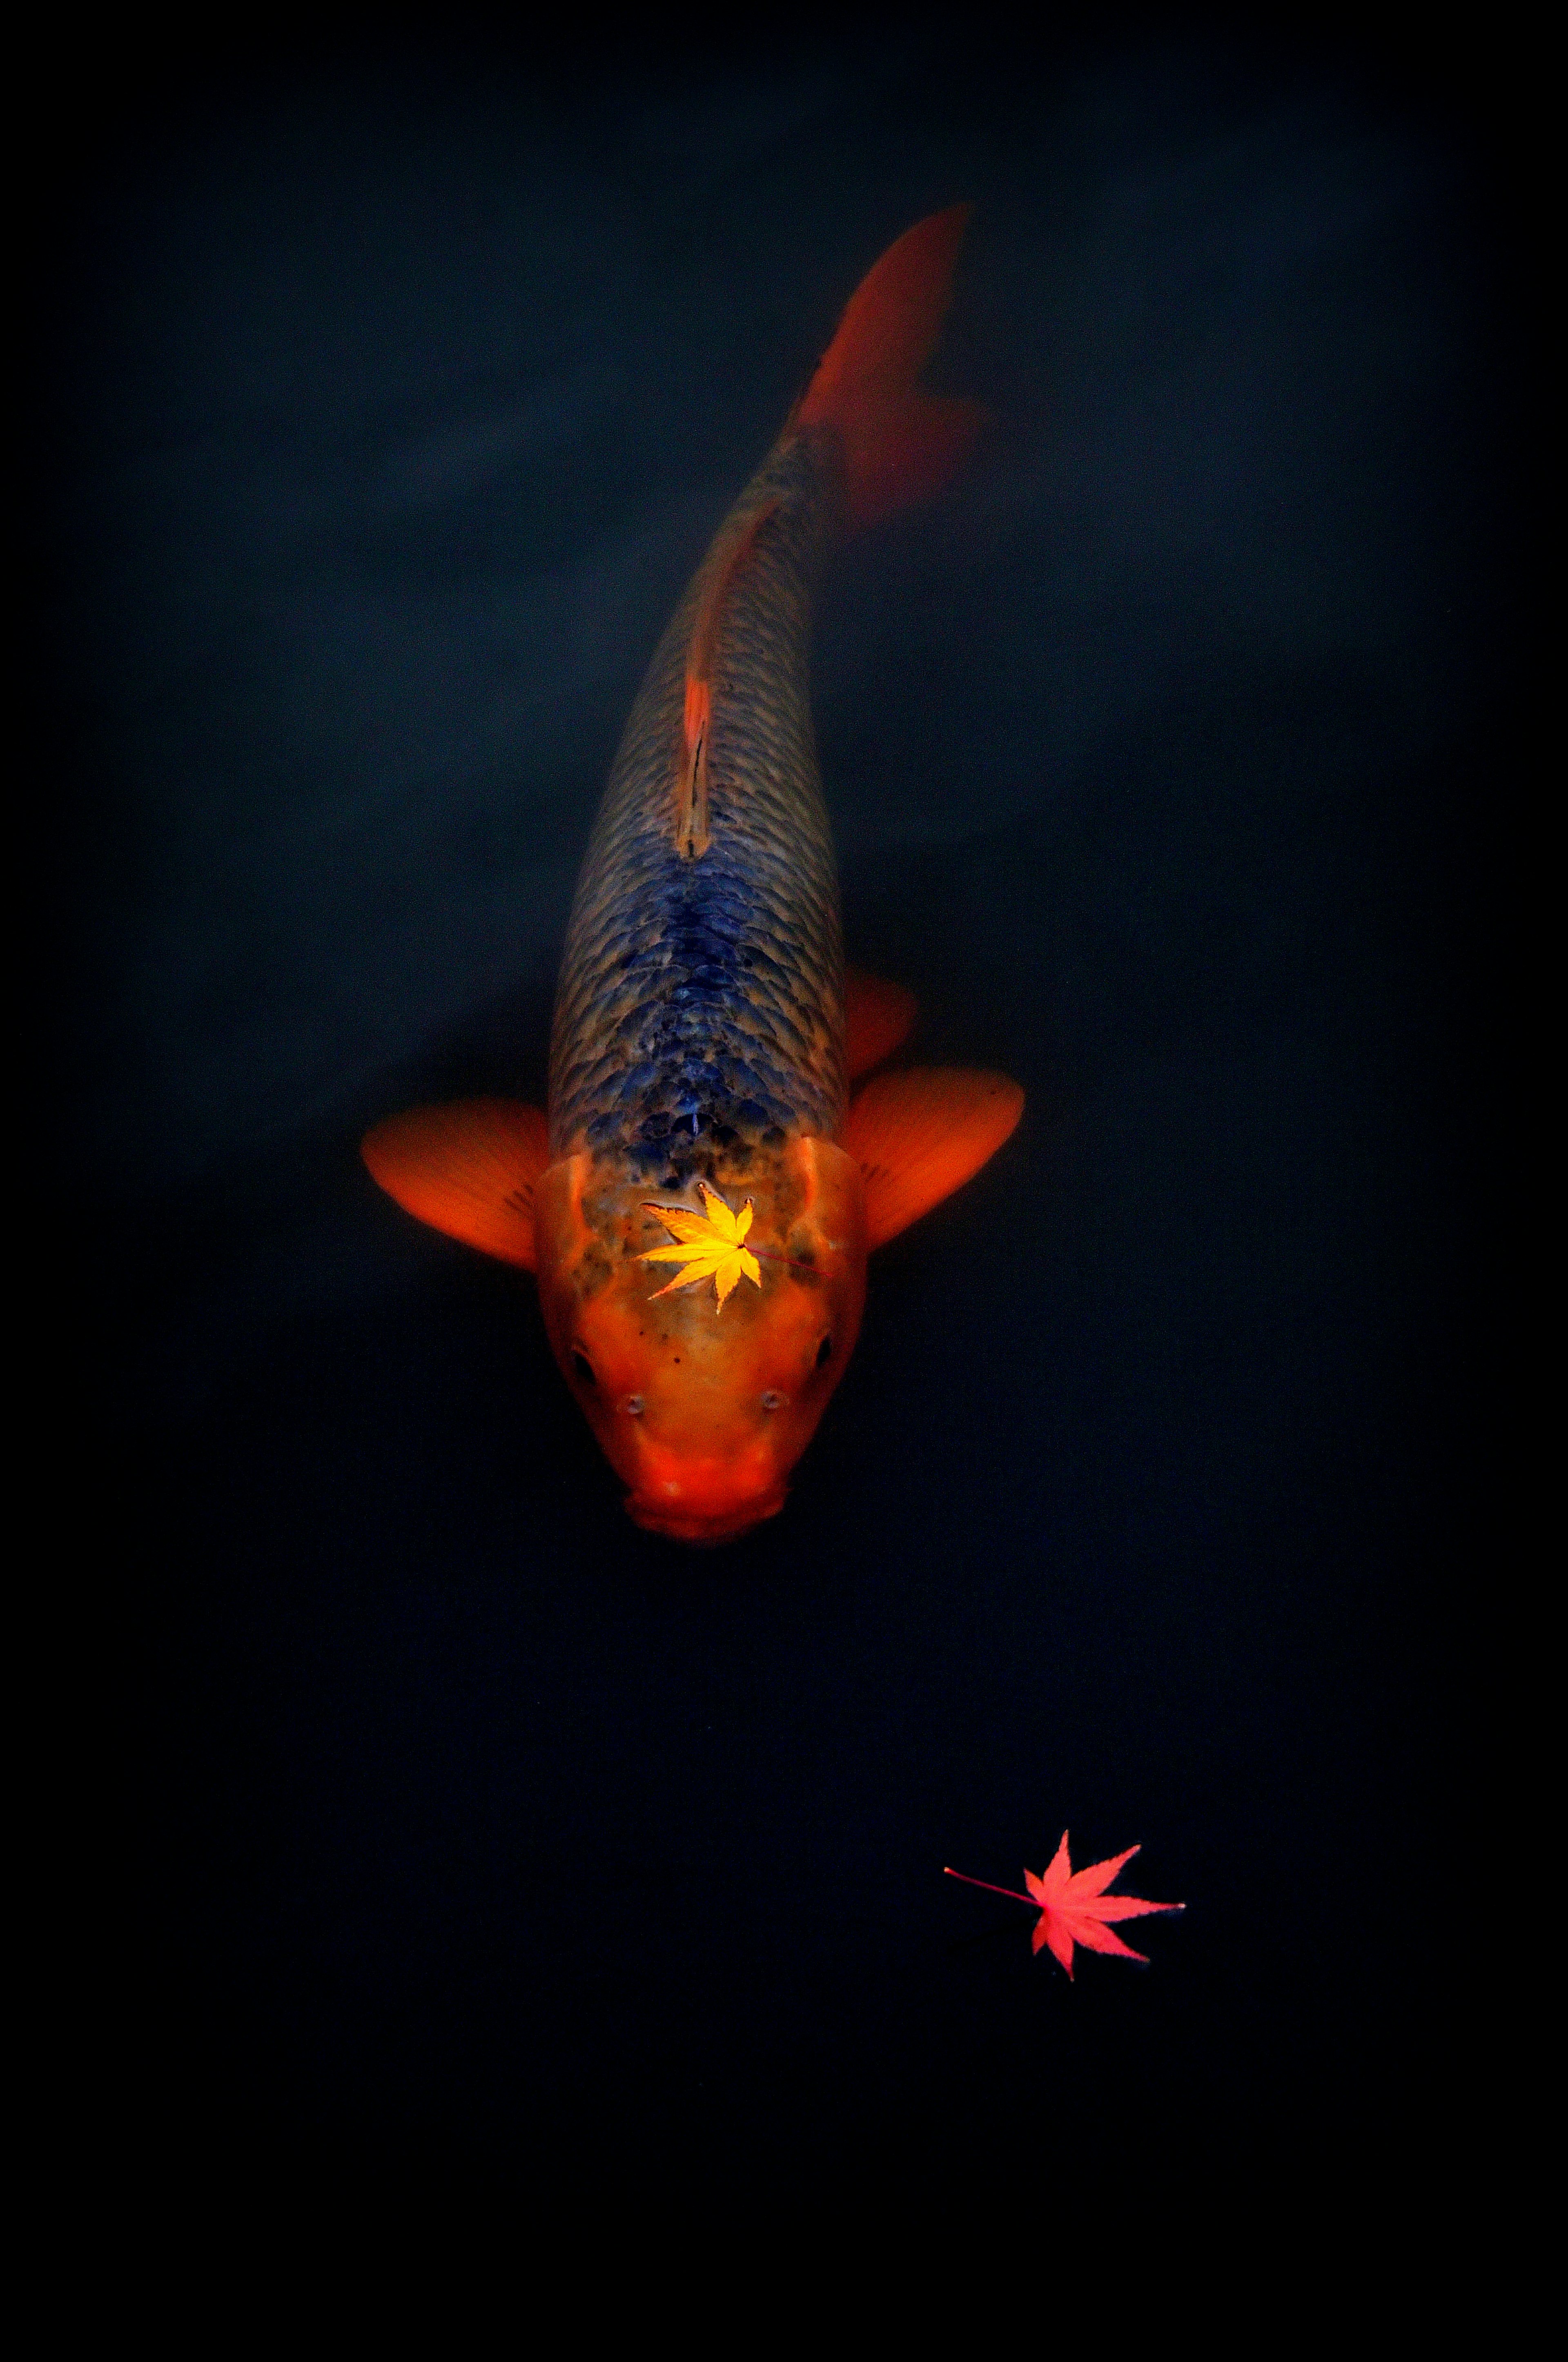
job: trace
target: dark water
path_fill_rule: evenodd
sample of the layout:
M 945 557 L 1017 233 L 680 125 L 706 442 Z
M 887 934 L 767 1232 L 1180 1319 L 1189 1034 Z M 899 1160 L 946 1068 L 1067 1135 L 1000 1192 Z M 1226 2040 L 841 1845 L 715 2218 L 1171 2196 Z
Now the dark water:
M 533 73 L 521 50 L 482 40 L 127 69 L 77 124 L 46 313 L 47 686 L 57 726 L 65 1021 L 46 1035 L 61 1098 L 86 1383 L 80 1646 L 105 1638 L 118 1733 L 105 1795 L 129 1844 L 100 2000 L 116 2105 L 193 2144 L 487 2163 L 525 2179 L 1097 2172 L 1156 2191 L 1205 2154 L 1243 2166 L 1409 2137 L 1453 1968 L 1430 1911 L 1466 1772 L 1467 1684 L 1455 1667 L 1481 1491 L 1469 1200 L 1482 861 L 1496 774 L 1511 388 L 1486 113 L 1456 73 L 1413 81 L 1344 45 L 1147 37 L 1027 55 L 913 35 Z M 814 691 L 853 955 L 920 990 L 920 1056 L 1004 1065 L 1030 1092 L 1023 1128 L 977 1183 L 877 1260 L 865 1339 L 780 1520 L 726 1552 L 694 1556 L 635 1532 L 548 1359 L 528 1284 L 405 1223 L 357 1164 L 359 1130 L 412 1099 L 480 1088 L 539 1096 L 554 965 L 584 831 L 640 672 L 679 590 L 878 251 L 918 215 L 964 196 L 978 206 L 938 381 L 987 401 L 998 424 L 961 487 L 845 554 L 821 615 Z M 942 1879 L 944 1862 L 1012 1886 L 1068 1827 L 1080 1861 L 1142 1840 L 1136 1890 L 1190 1906 L 1143 1926 L 1153 1966 L 1032 1959 L 1027 1913 Z

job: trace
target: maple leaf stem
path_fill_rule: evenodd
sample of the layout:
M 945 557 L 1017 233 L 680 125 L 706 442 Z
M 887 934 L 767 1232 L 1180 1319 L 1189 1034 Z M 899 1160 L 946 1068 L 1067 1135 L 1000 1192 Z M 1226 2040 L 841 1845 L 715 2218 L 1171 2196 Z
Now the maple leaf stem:
M 1032 1907 L 1037 1909 L 1042 1908 L 1034 1897 L 1016 1890 L 1004 1889 L 990 1882 L 978 1880 L 944 1865 L 943 1873 L 962 1882 L 1024 1902 Z

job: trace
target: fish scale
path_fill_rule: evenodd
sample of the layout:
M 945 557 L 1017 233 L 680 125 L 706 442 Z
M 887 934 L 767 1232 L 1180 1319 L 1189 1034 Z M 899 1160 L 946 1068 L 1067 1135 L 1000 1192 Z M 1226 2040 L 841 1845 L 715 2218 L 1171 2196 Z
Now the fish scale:
M 807 655 L 812 591 L 824 552 L 844 524 L 843 468 L 835 437 L 811 427 L 787 435 L 742 493 L 677 609 L 632 709 L 585 857 L 569 922 L 552 1033 L 549 1146 L 558 1158 L 583 1150 L 676 1186 L 697 1172 L 744 1175 L 756 1152 L 802 1135 L 834 1138 L 846 1112 L 844 976 L 836 869 L 810 716 Z M 710 842 L 696 858 L 681 850 L 676 819 L 686 749 L 684 720 L 688 658 L 716 576 L 734 562 L 738 535 L 762 511 L 767 513 L 723 590 L 711 659 L 712 707 L 707 749 Z

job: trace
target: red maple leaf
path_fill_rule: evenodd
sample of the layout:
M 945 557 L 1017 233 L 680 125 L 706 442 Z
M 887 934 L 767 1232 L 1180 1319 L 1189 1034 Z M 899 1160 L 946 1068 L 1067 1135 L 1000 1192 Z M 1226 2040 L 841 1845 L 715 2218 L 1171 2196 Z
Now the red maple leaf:
M 1181 1911 L 1186 1905 L 1154 1902 L 1124 1894 L 1108 1894 L 1105 1891 L 1125 1864 L 1142 1849 L 1136 1846 L 1075 1873 L 1071 1870 L 1067 1832 L 1064 1832 L 1057 1852 L 1043 1876 L 1024 1870 L 1027 1893 L 999 1888 L 948 1868 L 944 1874 L 1037 1905 L 1041 1915 L 1032 1936 L 1034 1952 L 1047 1946 L 1071 1979 L 1075 1942 L 1090 1950 L 1143 1960 L 1147 1958 L 1122 1942 L 1107 1923 L 1151 1914 Z

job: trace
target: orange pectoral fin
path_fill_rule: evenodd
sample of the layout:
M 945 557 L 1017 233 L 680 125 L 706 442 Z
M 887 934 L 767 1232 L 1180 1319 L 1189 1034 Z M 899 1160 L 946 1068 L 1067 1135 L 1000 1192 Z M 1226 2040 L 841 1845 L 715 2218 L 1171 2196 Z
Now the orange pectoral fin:
M 845 1002 L 848 1076 L 852 1081 L 870 1070 L 900 1046 L 912 1030 L 919 1009 L 914 996 L 902 986 L 851 967 L 845 972 Z
M 1012 1132 L 1021 1115 L 1025 1096 L 1018 1085 L 1000 1073 L 956 1068 L 926 1068 L 897 1072 L 871 1081 L 852 1101 L 841 1144 L 860 1164 L 864 1178 L 868 1247 L 882 1245 L 968 1180 Z
M 536 1108 L 500 1098 L 480 1098 L 415 1109 L 388 1119 L 370 1131 L 360 1146 L 364 1161 L 376 1181 L 400 1206 L 426 1224 L 503 1261 L 533 1270 L 536 1263 L 534 1187 L 549 1161 L 546 1116 Z

